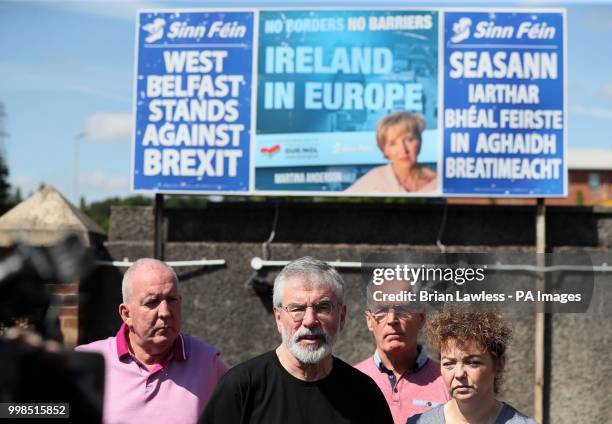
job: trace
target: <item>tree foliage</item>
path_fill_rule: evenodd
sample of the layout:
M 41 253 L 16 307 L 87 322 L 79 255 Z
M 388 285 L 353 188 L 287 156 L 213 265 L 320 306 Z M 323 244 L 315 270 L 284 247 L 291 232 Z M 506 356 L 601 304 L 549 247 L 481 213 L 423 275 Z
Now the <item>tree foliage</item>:
M 258 203 L 275 202 L 292 203 L 290 202 L 306 203 L 310 202 L 317 203 L 395 203 L 401 204 L 408 203 L 434 203 L 440 201 L 436 199 L 394 198 L 361 198 L 339 197 L 275 197 L 253 196 L 229 196 L 222 199 L 226 202 L 238 203 L 243 202 L 254 202 Z M 84 198 L 80 198 L 80 209 L 101 226 L 107 233 L 109 227 L 111 206 L 154 206 L 154 198 L 139 195 L 123 198 L 115 197 L 87 204 Z M 190 195 L 192 196 L 164 195 L 164 209 L 191 209 L 206 208 L 211 200 L 206 196 Z
M 111 207 L 114 206 L 154 206 L 154 198 L 137 195 L 124 198 L 114 197 L 88 204 L 84 198 L 80 198 L 80 209 L 97 223 L 107 232 L 109 228 Z M 164 208 L 204 208 L 208 203 L 208 198 L 201 196 L 166 196 L 164 200 Z
M 0 203 L 3 205 L 7 204 L 11 194 L 10 191 L 10 185 L 8 181 L 9 171 L 4 156 L 0 154 Z
M 99 201 L 97 201 L 87 204 L 84 198 L 81 198 L 80 205 L 80 209 L 93 220 L 100 225 L 105 232 L 108 232 L 109 227 L 111 206 L 152 206 L 153 202 L 151 198 L 138 195 L 136 196 L 130 196 L 126 198 L 113 197 Z

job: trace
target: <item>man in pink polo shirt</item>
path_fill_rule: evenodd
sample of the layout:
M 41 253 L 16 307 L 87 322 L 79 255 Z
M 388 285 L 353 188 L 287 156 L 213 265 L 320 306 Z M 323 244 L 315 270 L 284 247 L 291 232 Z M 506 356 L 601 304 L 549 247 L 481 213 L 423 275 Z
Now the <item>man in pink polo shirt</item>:
M 408 302 L 396 301 L 389 301 L 389 297 L 384 295 L 406 293 L 412 291 L 408 281 L 386 281 L 380 285 L 368 284 L 366 296 L 367 308 L 365 315 L 366 323 L 376 342 L 376 350 L 373 356 L 359 363 L 355 367 L 371 377 L 377 384 L 388 402 L 395 424 L 405 424 L 408 417 L 425 411 L 446 402 L 450 399 L 447 389 L 441 377 L 439 364 L 428 358 L 426 347 L 417 343 L 418 335 L 425 322 L 425 313 Z
M 139 259 L 124 274 L 122 286 L 123 302 L 118 309 L 123 322 L 116 336 L 77 347 L 77 351 L 101 353 L 105 359 L 105 393 L 103 419 L 106 423 L 192 423 L 197 422 L 220 378 L 228 369 L 219 356 L 219 350 L 203 341 L 181 333 L 181 298 L 178 288 L 178 279 L 172 268 L 160 261 L 153 259 Z

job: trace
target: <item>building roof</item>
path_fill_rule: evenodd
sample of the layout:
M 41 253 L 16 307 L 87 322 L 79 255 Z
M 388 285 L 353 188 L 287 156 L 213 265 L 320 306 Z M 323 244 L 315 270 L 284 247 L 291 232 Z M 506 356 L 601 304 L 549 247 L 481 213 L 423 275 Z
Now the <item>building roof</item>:
M 49 245 L 57 243 L 70 234 L 76 234 L 84 245 L 91 246 L 93 239 L 105 238 L 105 234 L 101 227 L 73 205 L 52 186 L 47 186 L 15 206 L 0 217 L 0 246 L 9 246 L 18 241 L 36 245 Z
M 569 170 L 612 170 L 612 148 L 610 149 L 569 149 L 567 156 Z

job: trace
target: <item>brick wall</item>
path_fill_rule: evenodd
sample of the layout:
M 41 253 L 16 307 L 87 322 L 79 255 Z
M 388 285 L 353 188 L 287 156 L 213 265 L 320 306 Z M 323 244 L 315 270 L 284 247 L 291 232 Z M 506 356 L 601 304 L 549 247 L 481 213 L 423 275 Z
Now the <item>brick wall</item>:
M 79 284 L 76 282 L 71 284 L 56 284 L 48 286 L 51 294 L 52 304 L 58 314 L 60 329 L 63 336 L 65 347 L 73 347 L 77 344 L 79 333 Z

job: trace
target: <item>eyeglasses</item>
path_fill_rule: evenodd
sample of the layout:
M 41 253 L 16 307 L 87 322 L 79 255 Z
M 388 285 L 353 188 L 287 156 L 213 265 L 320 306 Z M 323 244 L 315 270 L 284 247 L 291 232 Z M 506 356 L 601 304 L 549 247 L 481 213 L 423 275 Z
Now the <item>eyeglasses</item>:
M 378 308 L 373 311 L 372 310 L 368 311 L 373 318 L 379 323 L 384 320 L 387 320 L 390 312 L 393 312 L 396 317 L 401 320 L 405 320 L 411 317 L 418 312 L 414 306 L 406 305 L 391 305 L 389 306 L 382 306 Z
M 305 316 L 306 310 L 310 307 L 313 309 L 313 313 L 317 315 L 317 317 L 322 317 L 326 318 L 331 316 L 336 306 L 335 304 L 329 301 L 322 301 L 311 306 L 308 306 L 303 304 L 290 304 L 280 308 L 287 312 L 294 322 L 301 322 Z

